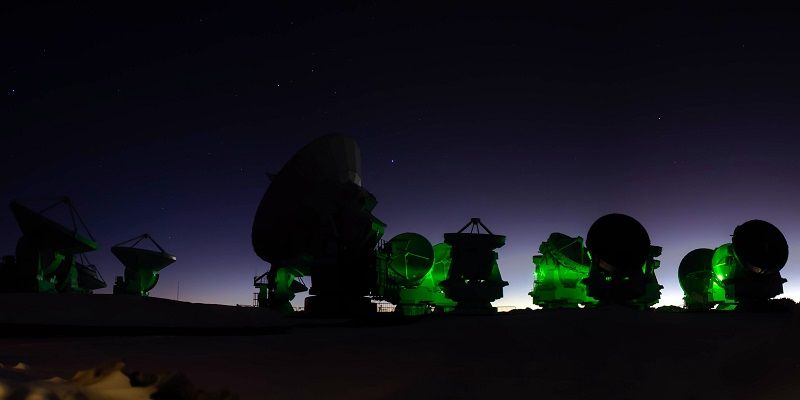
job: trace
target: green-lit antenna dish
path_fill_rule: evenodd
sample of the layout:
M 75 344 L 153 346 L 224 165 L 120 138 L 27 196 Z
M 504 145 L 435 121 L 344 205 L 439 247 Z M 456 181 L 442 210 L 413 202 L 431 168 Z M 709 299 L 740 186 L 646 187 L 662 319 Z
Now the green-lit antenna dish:
M 431 271 L 431 275 L 432 279 L 437 285 L 441 282 L 447 279 L 451 262 L 451 252 L 452 246 L 446 243 L 439 243 L 433 246 L 434 256 L 434 262 Z
M 176 257 L 168 253 L 148 234 L 143 234 L 112 247 L 111 251 L 125 267 L 124 277 L 117 277 L 113 290 L 114 294 L 123 294 L 148 296 L 150 291 L 155 287 L 159 279 L 159 272 L 176 261 Z M 158 250 L 152 250 L 135 247 L 145 240 L 149 240 Z
M 94 282 L 83 287 L 78 279 L 80 270 L 76 263 L 76 258 L 86 259 L 83 253 L 95 250 L 97 245 L 68 197 L 64 197 L 39 211 L 35 211 L 16 200 L 11 202 L 10 208 L 22 232 L 16 247 L 16 257 L 6 257 L 0 265 L 0 292 L 89 292 L 99 286 L 99 282 Z M 44 213 L 58 206 L 65 206 L 72 221 L 72 229 L 47 217 Z M 79 234 L 79 227 L 83 228 L 87 236 Z
M 455 305 L 454 301 L 446 297 L 441 282 L 446 279 L 450 264 L 450 246 L 445 244 L 434 246 L 423 236 L 415 233 L 401 233 L 378 248 L 377 255 L 377 279 L 373 297 L 396 305 L 395 312 L 409 316 L 451 311 Z
M 535 277 L 533 290 L 529 293 L 532 297 L 533 303 L 546 309 L 555 308 L 575 308 L 581 305 L 596 304 L 596 300 L 588 296 L 586 287 L 582 281 L 590 274 L 591 262 L 588 252 L 583 245 L 583 239 L 579 237 L 572 237 L 556 232 L 550 235 L 547 240 L 540 245 L 539 250 L 541 254 L 533 257 L 533 261 L 535 265 L 534 275 Z
M 418 282 L 429 273 L 434 261 L 434 251 L 429 241 L 424 237 L 416 233 L 406 232 L 398 235 L 389 240 L 388 244 L 391 249 L 391 257 L 389 266 L 394 274 L 405 284 Z
M 724 244 L 712 251 L 707 249 L 696 250 L 686 255 L 679 271 L 679 279 L 685 295 L 687 309 L 707 309 L 714 307 L 719 310 L 746 309 L 760 310 L 767 307 L 769 300 L 783 292 L 783 284 L 787 281 L 779 274 L 788 259 L 788 244 L 784 236 L 778 228 L 768 222 L 760 220 L 750 220 L 736 227 L 733 234 L 732 243 Z
M 714 307 L 713 298 L 710 294 L 712 275 L 711 261 L 715 250 L 704 248 L 692 250 L 681 260 L 678 271 L 679 284 L 684 292 L 684 302 L 687 308 L 691 310 L 707 310 Z

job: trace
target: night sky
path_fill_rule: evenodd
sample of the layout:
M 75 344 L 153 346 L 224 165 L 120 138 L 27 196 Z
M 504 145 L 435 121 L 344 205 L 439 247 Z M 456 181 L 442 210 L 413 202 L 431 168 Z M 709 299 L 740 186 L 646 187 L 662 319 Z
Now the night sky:
M 266 173 L 277 172 L 296 150 L 317 136 L 337 131 L 354 137 L 362 149 L 364 186 L 379 199 L 374 214 L 388 224 L 386 238 L 405 231 L 419 232 L 436 244 L 475 216 L 507 240 L 498 260 L 504 279 L 510 282 L 499 305 L 531 306 L 532 256 L 552 231 L 584 237 L 595 218 L 616 211 L 636 217 L 649 231 L 653 244 L 665 247 L 657 277 L 664 287 L 661 304 L 681 304 L 676 265 L 689 250 L 726 244 L 736 225 L 758 217 L 779 226 L 790 244 L 785 293 L 800 300 L 800 273 L 795 249 L 800 248 L 800 160 L 800 28 L 798 11 L 706 5 L 701 8 L 637 8 L 622 4 L 561 3 L 556 9 L 530 4 L 516 8 L 444 3 L 420 5 L 372 3 L 317 6 L 293 1 L 259 8 L 191 1 L 180 5 L 150 7 L 137 2 L 118 8 L 69 2 L 2 6 L 0 24 L 0 201 L 70 196 L 102 248 L 88 255 L 110 285 L 124 269 L 108 250 L 113 245 L 147 231 L 179 260 L 163 271 L 153 296 L 175 298 L 179 282 L 181 300 L 227 304 L 251 304 L 252 278 L 267 268 L 251 248 L 250 233 L 254 212 L 268 184 Z M 6 206 L 0 212 L 0 254 L 13 254 L 19 230 Z

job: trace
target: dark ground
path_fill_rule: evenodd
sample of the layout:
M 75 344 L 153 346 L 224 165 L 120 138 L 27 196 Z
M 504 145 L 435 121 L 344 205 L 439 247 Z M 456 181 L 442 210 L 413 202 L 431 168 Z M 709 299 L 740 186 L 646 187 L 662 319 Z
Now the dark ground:
M 288 328 L 279 333 L 257 336 L 128 336 L 9 338 L 0 339 L 0 362 L 9 365 L 21 361 L 31 366 L 30 374 L 42 377 L 59 376 L 68 377 L 77 370 L 123 359 L 131 369 L 154 373 L 182 371 L 197 386 L 211 390 L 231 389 L 246 399 L 353 399 L 457 398 L 624 399 L 796 399 L 800 393 L 800 347 L 796 339 L 800 330 L 797 314 L 691 313 L 637 312 L 621 309 L 600 310 L 537 311 L 491 316 L 454 316 L 425 318 L 409 323 L 388 318 L 358 323 L 285 319 L 280 322 Z

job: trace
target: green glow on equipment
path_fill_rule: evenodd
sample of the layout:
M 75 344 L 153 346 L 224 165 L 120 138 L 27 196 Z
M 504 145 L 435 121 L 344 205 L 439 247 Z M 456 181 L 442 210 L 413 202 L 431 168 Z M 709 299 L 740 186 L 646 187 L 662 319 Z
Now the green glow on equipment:
M 445 244 L 431 246 L 429 241 L 419 234 L 409 232 L 396 235 L 377 250 L 379 276 L 383 275 L 385 278 L 379 280 L 375 291 L 376 297 L 396 305 L 396 312 L 406 315 L 421 315 L 433 312 L 446 312 L 452 310 L 455 303 L 446 297 L 440 284 L 446 277 L 450 262 L 450 246 Z
M 106 286 L 96 267 L 87 260 L 85 253 L 97 250 L 97 244 L 69 198 L 63 197 L 40 211 L 36 211 L 13 200 L 9 206 L 22 232 L 16 247 L 16 256 L 5 256 L 0 263 L 0 292 L 31 292 L 88 293 Z M 73 226 L 69 228 L 45 216 L 44 213 L 58 206 L 66 206 Z M 79 227 L 86 235 L 79 233 Z
M 719 247 L 714 251 L 711 262 L 711 274 L 712 278 L 710 284 L 710 302 L 717 305 L 717 309 L 734 309 L 736 301 L 733 297 L 726 297 L 725 281 L 732 276 L 733 272 L 741 267 L 741 264 L 737 258 L 731 243 L 729 243 Z
M 541 243 L 539 250 L 541 254 L 533 257 L 534 267 L 534 289 L 528 294 L 532 297 L 533 303 L 545 309 L 592 307 L 598 305 L 598 300 L 588 295 L 584 279 L 588 278 L 592 264 L 591 253 L 585 248 L 581 237 L 571 237 L 557 232 L 551 234 L 546 242 Z M 661 253 L 661 248 L 657 246 L 651 246 L 651 253 L 642 266 L 642 271 L 645 278 L 642 295 L 630 302 L 636 308 L 646 309 L 657 303 L 660 298 L 660 290 L 662 286 L 658 284 L 655 271 L 660 265 L 660 261 L 656 259 Z M 605 280 L 610 282 L 613 277 L 605 275 Z
M 734 231 L 732 243 L 727 243 L 715 249 L 696 249 L 686 255 L 681 262 L 679 269 L 679 280 L 684 293 L 684 303 L 689 310 L 708 310 L 714 308 L 721 310 L 746 309 L 756 309 L 763 308 L 769 300 L 783 292 L 782 285 L 786 280 L 781 277 L 780 272 L 788 258 L 788 245 L 782 233 L 772 224 L 759 220 L 751 220 L 737 227 Z
M 112 293 L 130 295 L 149 296 L 149 291 L 156 286 L 159 279 L 159 271 L 176 261 L 176 257 L 164 251 L 149 234 L 144 234 L 116 245 L 112 247 L 111 251 L 125 267 L 124 276 L 117 276 Z M 147 238 L 158 250 L 157 251 L 134 247 Z
M 533 303 L 545 309 L 556 308 L 575 308 L 581 305 L 597 304 L 596 300 L 588 296 L 586 292 L 586 285 L 581 281 L 588 276 L 591 263 L 590 255 L 583 245 L 583 239 L 579 237 L 573 238 L 560 233 L 554 233 L 538 247 L 541 254 L 533 257 L 534 269 L 534 288 L 529 294 L 533 299 Z
M 654 273 L 661 263 L 656 259 L 661 253 L 661 247 L 651 245 L 648 234 L 638 221 L 624 214 L 609 214 L 598 219 L 590 228 L 586 248 L 581 237 L 572 237 L 559 233 L 553 233 L 540 246 L 540 255 L 534 256 L 534 286 L 530 294 L 534 303 L 545 309 L 562 308 L 592 307 L 602 304 L 620 304 L 639 309 L 647 309 L 659 301 L 661 288 Z M 589 240 L 594 243 L 593 251 L 589 250 Z

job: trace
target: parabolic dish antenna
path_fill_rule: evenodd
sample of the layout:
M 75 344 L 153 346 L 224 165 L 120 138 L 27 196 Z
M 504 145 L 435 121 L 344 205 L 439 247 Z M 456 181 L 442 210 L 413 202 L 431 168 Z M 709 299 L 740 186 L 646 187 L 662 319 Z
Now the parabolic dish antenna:
M 395 274 L 399 276 L 404 283 L 418 282 L 430 271 L 434 260 L 434 251 L 433 247 L 425 237 L 419 234 L 410 232 L 406 232 L 393 237 L 388 243 L 391 249 L 391 258 L 389 266 Z
M 646 230 L 636 219 L 624 214 L 608 214 L 595 221 L 588 231 L 586 242 L 586 246 L 589 250 L 593 259 L 603 263 L 618 274 L 624 275 L 641 272 L 642 267 L 649 257 L 651 244 L 649 236 Z
M 559 232 L 555 232 L 550 235 L 545 243 L 551 250 L 552 254 L 559 262 L 570 270 L 588 273 L 591 261 L 585 249 L 581 238 L 574 238 Z
M 684 293 L 684 303 L 687 308 L 691 310 L 706 310 L 711 309 L 714 305 L 714 296 L 712 292 L 712 261 L 715 251 L 707 248 L 700 248 L 691 251 L 684 256 L 679 265 L 678 272 L 679 284 Z
M 11 202 L 10 208 L 22 232 L 22 236 L 17 240 L 16 257 L 7 259 L 0 270 L 0 291 L 7 292 L 91 292 L 90 288 L 82 287 L 76 278 L 78 271 L 76 258 L 86 259 L 83 253 L 95 250 L 97 245 L 79 214 L 68 197 L 61 197 L 38 212 L 16 200 Z M 48 217 L 43 214 L 59 206 L 65 206 L 69 214 L 72 224 L 70 228 Z M 81 227 L 88 237 L 78 233 Z
M 732 241 L 735 253 L 744 266 L 761 273 L 773 273 L 782 269 L 788 260 L 788 245 L 786 239 L 779 229 L 770 223 L 762 220 L 750 220 L 735 228 Z
M 114 294 L 131 294 L 145 296 L 149 295 L 149 291 L 154 288 L 160 278 L 158 272 L 176 261 L 176 257 L 168 253 L 147 233 L 113 246 L 111 251 L 120 261 L 125 266 L 124 279 L 117 277 L 114 288 Z M 135 247 L 144 240 L 149 240 L 159 251 Z
M 678 272 L 679 283 L 682 289 L 686 292 L 698 293 L 700 292 L 707 293 L 712 271 L 712 258 L 715 250 L 704 248 L 700 248 L 691 251 L 683 257 L 679 265 Z
M 496 312 L 495 308 L 489 303 L 503 297 L 503 287 L 509 283 L 502 280 L 497 262 L 498 254 L 494 251 L 504 245 L 506 237 L 502 235 L 495 235 L 483 224 L 479 218 L 471 218 L 469 222 L 456 233 L 444 233 L 444 242 L 451 246 L 450 252 L 451 262 L 446 281 L 441 282 L 445 295 L 457 303 L 456 310 L 471 313 Z
M 433 282 L 438 285 L 442 281 L 446 280 L 449 272 L 451 261 L 451 252 L 452 246 L 446 243 L 439 243 L 433 246 L 434 256 L 434 262 L 432 268 L 431 274 Z
M 89 291 L 105 288 L 107 285 L 94 264 L 88 264 L 76 263 L 75 265 L 77 272 L 77 281 L 79 287 Z
M 346 136 L 333 134 L 317 138 L 295 154 L 271 180 L 270 184 L 258 207 L 252 229 L 252 241 L 254 249 L 259 257 L 273 264 L 282 264 L 288 261 L 305 258 L 325 252 L 323 238 L 331 234 L 337 211 L 346 195 L 346 186 L 356 195 L 358 203 L 347 207 L 360 206 L 370 211 L 377 202 L 372 195 L 361 189 L 361 164 L 360 151 L 356 143 Z M 346 221 L 350 231 L 346 233 L 354 240 L 362 240 L 371 233 L 372 221 L 365 214 L 359 220 Z
M 77 225 L 71 229 L 47 217 L 41 212 L 37 212 L 13 200 L 10 205 L 11 210 L 23 234 L 43 246 L 63 254 L 77 254 L 95 250 L 98 246 L 94 240 L 81 236 L 77 231 Z M 48 209 L 62 203 L 67 205 L 73 218 L 77 216 L 68 198 L 64 198 L 55 204 L 47 208 Z
M 170 254 L 163 252 L 139 248 L 114 246 L 111 250 L 112 252 L 126 268 L 137 269 L 148 269 L 154 271 L 159 271 L 176 261 L 176 257 Z
M 291 268 L 311 276 L 312 285 L 306 303 L 306 312 L 319 315 L 341 315 L 365 312 L 375 308 L 367 297 L 375 283 L 376 244 L 386 226 L 370 213 L 377 203 L 373 195 L 361 187 L 361 162 L 359 148 L 351 138 L 336 134 L 317 138 L 297 152 L 272 179 L 258 207 L 252 229 L 252 244 L 257 255 L 271 264 L 272 276 L 278 277 L 278 269 Z M 279 295 L 277 285 L 272 285 L 273 295 Z

